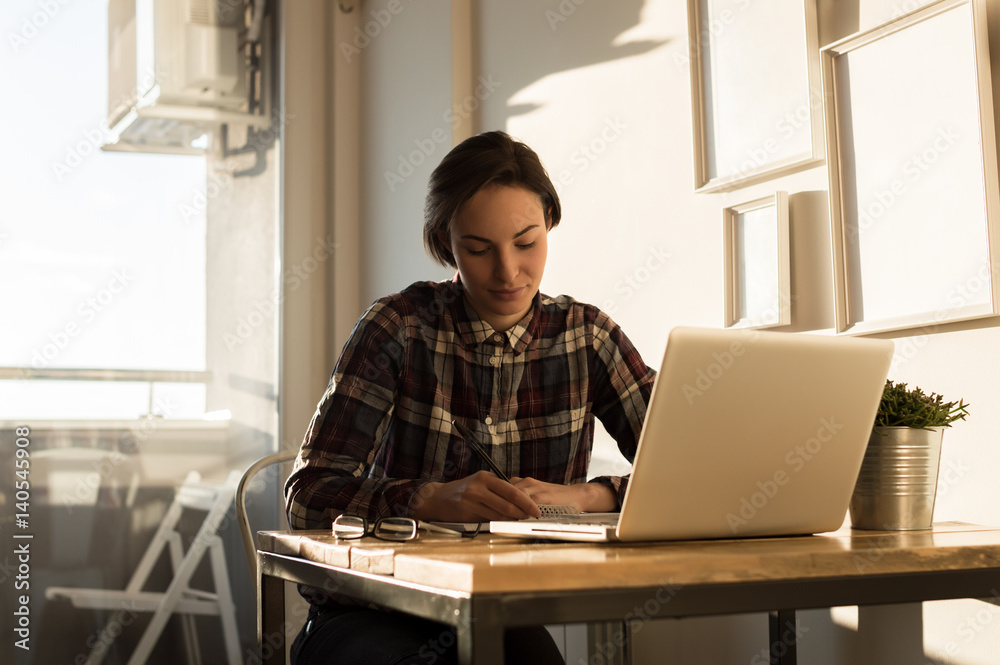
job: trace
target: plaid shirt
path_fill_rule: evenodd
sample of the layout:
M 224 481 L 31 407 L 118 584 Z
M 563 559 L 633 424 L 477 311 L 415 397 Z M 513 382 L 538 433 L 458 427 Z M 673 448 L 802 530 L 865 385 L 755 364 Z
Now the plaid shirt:
M 448 282 L 422 282 L 375 302 L 356 324 L 309 426 L 294 469 L 285 486 L 288 517 L 293 529 L 324 528 L 341 512 L 373 518 L 389 515 L 409 515 L 411 499 L 427 481 L 450 482 L 487 467 L 466 445 L 451 423 L 455 418 L 473 430 L 492 457 L 509 476 L 531 477 L 551 483 L 567 484 L 585 482 L 593 444 L 595 415 L 614 438 L 624 456 L 632 462 L 655 376 L 620 329 L 604 312 L 570 298 L 536 295 L 532 310 L 507 333 L 497 333 L 466 304 L 459 279 Z M 622 500 L 628 477 L 603 477 L 595 480 L 608 483 Z

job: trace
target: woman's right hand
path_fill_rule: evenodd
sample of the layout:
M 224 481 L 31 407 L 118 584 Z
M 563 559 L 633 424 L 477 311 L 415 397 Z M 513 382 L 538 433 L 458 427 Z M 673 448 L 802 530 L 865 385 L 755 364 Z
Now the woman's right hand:
M 469 476 L 447 483 L 429 482 L 414 494 L 410 503 L 412 517 L 417 519 L 462 522 L 483 522 L 495 520 L 523 519 L 529 517 L 539 517 L 541 513 L 536 503 L 523 491 L 487 471 L 479 471 Z

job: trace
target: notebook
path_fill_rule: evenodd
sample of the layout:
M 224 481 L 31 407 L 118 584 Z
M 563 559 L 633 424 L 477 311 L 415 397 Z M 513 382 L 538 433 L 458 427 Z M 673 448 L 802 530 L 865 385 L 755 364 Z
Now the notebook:
M 578 515 L 489 523 L 492 533 L 563 540 L 598 541 L 642 541 L 731 538 L 808 534 L 836 530 L 843 524 L 895 348 L 890 340 L 743 330 L 680 327 L 670 332 L 647 412 L 620 513 Z

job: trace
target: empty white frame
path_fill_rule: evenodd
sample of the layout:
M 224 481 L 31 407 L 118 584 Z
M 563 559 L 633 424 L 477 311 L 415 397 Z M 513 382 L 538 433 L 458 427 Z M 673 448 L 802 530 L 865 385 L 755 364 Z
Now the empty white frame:
M 689 45 L 693 114 L 695 189 L 700 192 L 728 190 L 823 163 L 823 121 L 816 11 L 816 0 L 772 0 L 753 2 L 749 0 L 688 0 Z
M 985 9 L 977 0 L 940 0 L 918 11 L 828 46 L 822 52 L 824 89 L 832 95 L 826 117 L 837 332 L 862 333 L 918 327 L 997 314 L 998 272 L 993 263 L 1000 255 L 997 244 L 998 185 L 994 119 Z
M 788 206 L 787 192 L 779 191 L 775 195 L 723 209 L 723 224 L 725 275 L 725 326 L 737 328 L 765 328 L 790 324 L 790 272 Z

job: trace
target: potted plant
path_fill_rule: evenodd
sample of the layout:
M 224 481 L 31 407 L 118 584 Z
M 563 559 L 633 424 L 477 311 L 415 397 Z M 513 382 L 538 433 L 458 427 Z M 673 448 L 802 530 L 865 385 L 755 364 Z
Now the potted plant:
M 943 431 L 957 420 L 964 420 L 969 413 L 963 400 L 947 402 L 937 393 L 926 394 L 919 387 L 908 388 L 907 384 L 887 381 L 850 505 L 851 523 L 856 529 L 900 530 L 929 529 L 932 522 Z

